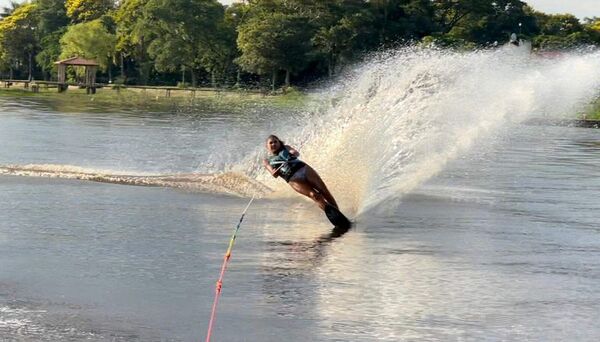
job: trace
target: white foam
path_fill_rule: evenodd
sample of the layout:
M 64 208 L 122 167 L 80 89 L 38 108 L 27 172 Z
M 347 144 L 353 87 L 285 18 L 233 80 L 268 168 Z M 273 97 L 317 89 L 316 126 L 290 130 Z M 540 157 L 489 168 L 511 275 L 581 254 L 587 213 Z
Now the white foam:
M 462 53 L 443 50 L 409 47 L 377 56 L 354 70 L 331 89 L 322 93 L 322 97 L 331 104 L 327 110 L 315 113 L 301 132 L 281 132 L 290 141 L 304 141 L 303 158 L 319 172 L 343 207 L 348 205 L 357 214 L 392 198 L 396 198 L 411 191 L 442 170 L 448 162 L 470 149 L 475 142 L 488 136 L 508 122 L 519 122 L 535 115 L 575 115 L 576 111 L 591 101 L 600 88 L 600 53 L 573 53 L 551 60 L 531 55 L 526 50 L 506 48 Z
M 0 165 L 0 174 L 35 177 L 71 179 L 117 184 L 141 186 L 157 186 L 178 188 L 195 191 L 218 193 L 240 196 L 261 196 L 270 192 L 269 188 L 249 177 L 239 173 L 227 172 L 211 174 L 168 174 L 164 175 L 132 174 L 128 175 L 109 170 L 88 169 L 70 165 L 40 164 L 29 164 L 27 165 Z

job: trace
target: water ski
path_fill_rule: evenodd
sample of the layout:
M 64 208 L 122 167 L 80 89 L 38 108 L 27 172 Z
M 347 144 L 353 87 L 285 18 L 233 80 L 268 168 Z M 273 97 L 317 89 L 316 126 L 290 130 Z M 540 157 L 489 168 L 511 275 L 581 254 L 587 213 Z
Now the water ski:
M 336 227 L 344 227 L 342 228 L 348 227 L 348 229 L 351 225 L 351 222 L 336 208 L 333 206 L 328 204 L 325 208 L 325 213 L 330 222 Z

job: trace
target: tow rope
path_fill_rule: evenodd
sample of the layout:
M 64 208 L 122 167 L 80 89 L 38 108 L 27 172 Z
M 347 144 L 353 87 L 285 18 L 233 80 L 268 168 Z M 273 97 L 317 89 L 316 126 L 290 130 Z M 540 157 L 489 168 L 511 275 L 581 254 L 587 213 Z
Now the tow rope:
M 223 278 L 227 267 L 228 262 L 231 256 L 231 252 L 236 238 L 237 233 L 240 227 L 245 215 L 247 211 L 256 196 L 254 194 L 243 212 L 235 229 L 232 235 L 230 240 L 229 245 L 225 254 L 223 263 L 221 268 L 220 275 L 216 284 L 215 293 L 215 297 L 213 303 L 212 310 L 207 333 L 206 342 L 210 342 L 212 332 L 212 328 L 215 320 L 216 314 L 216 310 L 222 287 Z
M 211 315 L 210 319 L 206 338 L 206 342 L 210 342 L 212 330 L 216 315 L 216 310 L 221 292 L 222 288 L 222 283 L 224 274 L 227 267 L 228 262 L 231 256 L 231 252 L 236 238 L 237 233 L 240 227 L 245 215 L 247 211 L 256 196 L 256 192 L 249 202 L 244 210 L 234 231 L 231 237 L 228 248 L 225 254 L 219 278 L 216 284 L 215 293 L 215 297 L 213 303 Z M 288 163 L 288 161 L 286 161 L 281 163 L 281 165 L 274 172 L 278 172 L 282 167 Z M 304 143 L 303 141 L 298 149 L 299 150 Z

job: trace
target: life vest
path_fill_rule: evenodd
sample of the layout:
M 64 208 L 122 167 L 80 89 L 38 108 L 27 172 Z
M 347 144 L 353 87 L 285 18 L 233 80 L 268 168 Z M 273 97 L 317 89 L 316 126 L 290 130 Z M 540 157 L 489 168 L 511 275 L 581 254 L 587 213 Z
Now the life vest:
M 305 163 L 300 160 L 289 152 L 289 151 L 285 146 L 275 155 L 271 155 L 267 158 L 269 163 L 272 168 L 278 170 L 278 174 L 287 182 L 294 173 L 298 170 L 305 166 Z

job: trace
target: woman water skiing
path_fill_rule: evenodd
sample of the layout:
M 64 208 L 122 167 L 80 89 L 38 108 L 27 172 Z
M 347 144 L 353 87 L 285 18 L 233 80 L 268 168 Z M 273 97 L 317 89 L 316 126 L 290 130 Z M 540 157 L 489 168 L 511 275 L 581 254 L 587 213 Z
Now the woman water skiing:
M 299 152 L 290 146 L 285 144 L 276 135 L 271 135 L 267 138 L 266 145 L 269 156 L 262 161 L 266 169 L 275 177 L 281 177 L 297 192 L 310 198 L 315 201 L 322 210 L 324 210 L 330 220 L 334 225 L 349 225 L 349 222 L 339 211 L 337 203 L 321 178 L 315 170 L 307 164 L 298 159 Z

